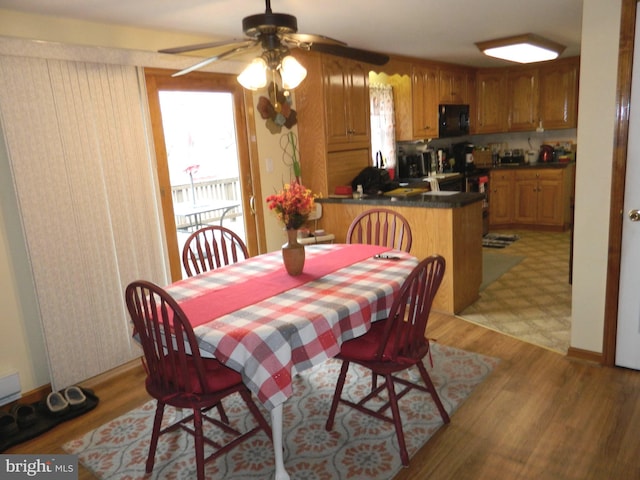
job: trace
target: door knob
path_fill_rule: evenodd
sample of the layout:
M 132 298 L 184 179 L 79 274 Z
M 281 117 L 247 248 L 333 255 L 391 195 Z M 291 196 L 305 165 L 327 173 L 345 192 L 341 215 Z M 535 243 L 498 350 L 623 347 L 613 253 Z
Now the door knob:
M 635 222 L 640 221 L 640 210 L 635 209 L 629 211 L 628 215 L 631 220 Z

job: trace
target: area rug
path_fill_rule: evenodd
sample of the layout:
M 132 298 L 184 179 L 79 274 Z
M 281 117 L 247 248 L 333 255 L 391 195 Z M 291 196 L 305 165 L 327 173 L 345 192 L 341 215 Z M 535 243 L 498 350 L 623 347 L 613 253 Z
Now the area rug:
M 483 272 L 482 283 L 479 290 L 482 291 L 512 268 L 524 260 L 525 256 L 516 256 L 497 253 L 483 252 Z
M 285 404 L 284 417 L 285 466 L 292 479 L 391 479 L 401 468 L 398 446 L 393 425 L 368 416 L 342 405 L 338 408 L 333 431 L 326 432 L 325 424 L 341 362 L 331 359 L 296 376 L 293 395 Z M 192 437 L 179 430 L 160 437 L 153 474 L 146 476 L 144 470 L 156 401 L 150 402 L 62 446 L 68 454 L 78 454 L 80 462 L 100 479 L 195 479 L 195 462 Z M 443 403 L 450 415 L 468 398 L 472 391 L 498 365 L 498 359 L 432 343 L 433 366 L 425 362 Z M 274 468 L 272 444 L 264 433 L 259 433 L 216 460 L 206 464 L 206 477 L 229 480 L 252 479 L 261 480 L 273 478 Z M 409 393 L 399 401 L 408 452 L 412 457 L 443 423 L 429 395 L 418 393 Z M 241 428 L 248 428 L 254 425 L 239 397 L 231 396 L 224 403 L 232 423 Z M 370 388 L 370 376 L 357 366 L 351 366 L 344 393 L 359 393 Z M 181 415 L 180 410 L 170 409 L 165 414 L 165 419 Z M 209 431 L 204 434 L 217 438 L 219 434 Z M 418 374 L 417 370 L 408 372 L 415 379 Z
M 519 236 L 514 234 L 493 234 L 489 233 L 483 237 L 482 242 L 483 247 L 488 248 L 504 248 L 510 245 L 515 241 L 519 239 Z

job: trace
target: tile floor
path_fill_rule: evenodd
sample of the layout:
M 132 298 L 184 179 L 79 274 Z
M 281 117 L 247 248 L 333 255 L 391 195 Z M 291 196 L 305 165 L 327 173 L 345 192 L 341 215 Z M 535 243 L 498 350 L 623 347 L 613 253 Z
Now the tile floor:
M 569 346 L 571 321 L 571 286 L 568 281 L 569 273 L 570 232 L 557 233 L 522 231 L 507 231 L 499 233 L 515 233 L 521 238 L 504 249 L 482 249 L 497 254 L 526 256 L 524 260 L 504 274 L 482 291 L 479 300 L 464 310 L 459 316 L 464 319 L 537 345 L 566 354 Z

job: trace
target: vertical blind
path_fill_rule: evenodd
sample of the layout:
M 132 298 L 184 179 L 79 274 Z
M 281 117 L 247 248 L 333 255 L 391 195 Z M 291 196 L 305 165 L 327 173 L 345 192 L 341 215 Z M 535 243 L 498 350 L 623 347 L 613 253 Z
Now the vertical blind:
M 140 350 L 132 343 L 130 325 L 123 298 L 124 288 L 131 281 L 142 277 L 161 284 L 167 283 L 167 268 L 155 171 L 141 72 L 136 67 L 6 56 L 0 56 L 0 117 L 25 236 L 49 362 L 52 387 L 57 390 L 104 372 L 140 355 Z

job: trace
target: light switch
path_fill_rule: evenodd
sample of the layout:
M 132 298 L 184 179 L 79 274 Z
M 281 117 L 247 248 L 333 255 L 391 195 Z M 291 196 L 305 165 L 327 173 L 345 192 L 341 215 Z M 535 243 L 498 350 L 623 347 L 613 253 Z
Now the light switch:
M 274 168 L 273 165 L 273 160 L 270 158 L 266 158 L 265 163 L 266 161 L 266 172 L 269 173 L 273 173 Z

